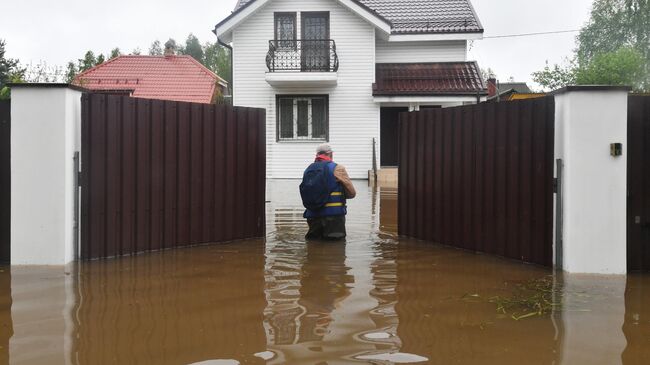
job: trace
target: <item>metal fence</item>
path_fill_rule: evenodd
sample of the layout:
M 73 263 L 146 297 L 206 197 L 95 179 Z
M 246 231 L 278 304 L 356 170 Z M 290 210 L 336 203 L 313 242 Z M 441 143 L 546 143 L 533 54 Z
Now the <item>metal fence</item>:
M 398 225 L 400 234 L 469 250 L 483 252 L 547 266 L 552 266 L 554 121 L 554 98 L 548 97 L 539 99 L 499 103 L 486 103 L 477 105 L 400 114 L 399 179 L 399 208 Z
M 0 100 L 0 263 L 7 264 L 10 262 L 10 228 L 11 190 L 10 153 L 10 132 L 11 128 L 10 117 L 10 101 L 6 100 Z
M 82 100 L 81 259 L 91 259 L 109 257 L 170 248 L 264 236 L 265 171 L 265 110 L 259 109 L 131 98 L 125 96 L 94 94 L 84 94 Z
M 628 222 L 627 232 L 627 249 L 628 269 L 632 271 L 645 270 L 650 270 L 650 96 L 630 95 L 628 103 L 628 180 L 627 218 Z
M 317 72 L 334 72 L 338 71 L 339 65 L 339 60 L 336 48 L 336 43 L 332 40 L 325 39 L 321 40 L 273 40 L 269 41 L 269 49 L 266 58 L 266 62 L 269 72 L 288 71 Z

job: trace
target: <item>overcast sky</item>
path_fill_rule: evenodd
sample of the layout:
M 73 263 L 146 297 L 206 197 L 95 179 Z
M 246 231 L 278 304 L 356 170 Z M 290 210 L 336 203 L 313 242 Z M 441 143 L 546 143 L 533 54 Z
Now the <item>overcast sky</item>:
M 20 59 L 22 63 L 45 61 L 50 65 L 65 65 L 67 61 L 81 58 L 87 49 L 107 53 L 116 46 L 128 53 L 138 47 L 146 54 L 152 41 L 158 39 L 163 43 L 170 37 L 183 42 L 191 31 L 203 42 L 216 40 L 211 31 L 217 22 L 227 16 L 234 7 L 236 0 L 115 0 L 100 2 L 90 2 L 83 0 L 27 0 L 13 1 L 3 0 L 2 11 L 5 15 L 0 22 L 0 39 L 6 39 L 8 56 Z M 578 29 L 587 21 L 592 0 L 472 0 L 485 29 L 485 37 L 501 35 Z M 519 81 L 529 81 L 531 73 L 542 68 L 547 59 L 550 63 L 563 61 L 575 47 L 575 33 L 515 38 L 487 39 L 474 42 L 469 57 L 473 60 L 477 60 L 482 68 L 492 68 L 503 81 L 512 76 Z

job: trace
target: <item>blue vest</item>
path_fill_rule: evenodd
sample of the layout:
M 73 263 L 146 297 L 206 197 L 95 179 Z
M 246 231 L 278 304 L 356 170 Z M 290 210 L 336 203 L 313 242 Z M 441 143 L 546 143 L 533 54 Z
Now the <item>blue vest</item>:
M 334 171 L 337 165 L 336 163 L 330 162 L 327 169 L 328 175 L 328 183 L 330 195 L 325 207 L 317 211 L 314 211 L 307 209 L 304 214 L 304 218 L 314 218 L 332 216 L 343 216 L 347 214 L 347 211 L 345 193 L 343 187 L 336 179 L 334 175 Z

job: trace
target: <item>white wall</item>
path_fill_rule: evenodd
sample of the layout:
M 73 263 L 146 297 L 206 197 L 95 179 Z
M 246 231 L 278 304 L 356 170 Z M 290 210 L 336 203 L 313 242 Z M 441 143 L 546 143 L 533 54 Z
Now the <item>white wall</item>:
M 556 94 L 555 157 L 564 160 L 563 198 L 563 251 L 564 271 L 574 273 L 625 274 L 627 269 L 626 256 L 627 142 L 627 91 L 590 88 Z M 623 156 L 613 158 L 610 154 L 610 143 L 623 143 Z
M 11 265 L 65 265 L 73 260 L 74 175 L 73 160 L 74 152 L 80 149 L 80 92 L 61 87 L 16 87 L 12 89 L 11 170 L 12 198 L 11 205 Z
M 335 160 L 345 165 L 353 178 L 365 179 L 372 166 L 372 139 L 376 137 L 378 160 L 380 155 L 379 105 L 373 101 L 372 87 L 375 77 L 375 64 L 379 62 L 438 62 L 465 61 L 467 57 L 467 41 L 437 41 L 389 42 L 375 37 L 375 27 L 333 0 L 306 0 L 298 2 L 289 0 L 275 0 L 266 4 L 233 30 L 232 38 L 233 44 L 234 105 L 265 108 L 267 112 L 267 177 L 272 178 L 300 178 L 305 166 L 313 160 L 315 148 L 320 142 L 276 142 L 276 94 L 329 94 L 329 141 L 335 150 Z M 330 11 L 330 36 L 336 42 L 340 65 L 338 73 L 338 85 L 333 87 L 295 88 L 273 88 L 265 80 L 266 66 L 265 59 L 268 49 L 268 41 L 274 38 L 274 12 L 297 12 L 298 34 L 300 38 L 300 15 L 301 11 Z
M 367 178 L 367 172 L 372 166 L 372 137 L 379 137 L 379 106 L 372 101 L 372 85 L 374 81 L 375 47 L 375 34 L 373 26 L 345 8 L 330 0 L 307 0 L 298 2 L 289 0 L 276 0 L 263 7 L 233 31 L 234 63 L 234 105 L 265 108 L 267 112 L 267 178 L 300 178 L 307 165 L 313 161 L 318 142 L 276 142 L 276 94 L 329 94 L 329 130 L 330 142 L 335 150 L 335 160 L 345 165 L 353 178 Z M 266 66 L 265 59 L 268 49 L 268 41 L 274 37 L 274 12 L 291 12 L 296 11 L 330 11 L 330 35 L 336 42 L 340 63 L 337 86 L 324 88 L 274 89 L 265 80 Z
M 467 58 L 467 42 L 463 40 L 457 41 L 430 41 L 408 42 L 390 42 L 378 38 L 376 41 L 376 63 L 398 63 L 429 62 L 464 62 Z

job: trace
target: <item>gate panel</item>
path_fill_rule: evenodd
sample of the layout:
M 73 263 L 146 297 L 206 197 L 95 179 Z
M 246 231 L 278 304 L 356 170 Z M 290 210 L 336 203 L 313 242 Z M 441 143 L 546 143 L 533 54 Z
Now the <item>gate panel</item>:
M 633 271 L 650 271 L 650 265 L 650 96 L 637 96 L 631 95 L 629 99 L 628 108 L 628 142 L 629 146 L 628 165 L 628 186 L 627 217 L 628 221 L 627 238 L 627 248 L 628 270 Z
M 552 266 L 554 117 L 554 98 L 549 98 L 499 103 L 491 103 L 400 114 L 399 234 L 475 251 L 479 251 L 548 266 Z
M 10 101 L 0 100 L 0 263 L 7 264 L 10 262 L 10 227 L 11 191 L 10 187 L 11 183 L 10 160 L 10 112 L 11 106 Z
M 122 122 L 121 135 L 119 138 L 121 142 L 121 161 L 120 159 L 122 175 L 120 183 L 121 189 L 122 212 L 120 229 L 121 233 L 120 250 L 120 254 L 124 254 L 128 252 L 137 252 L 136 243 L 136 193 L 134 187 L 137 182 L 137 168 L 135 159 L 130 157 L 135 155 L 137 146 L 136 139 L 137 135 L 136 130 L 136 124 L 137 118 L 135 105 L 136 99 L 130 99 L 120 103 L 121 108 Z M 83 147 L 88 145 L 82 142 Z M 90 118 L 89 114 L 88 116 L 83 118 Z M 82 192 L 87 189 L 82 188 Z
M 81 259 L 95 259 L 184 246 L 264 236 L 265 149 L 264 125 L 265 110 L 256 109 L 131 98 L 124 96 L 97 94 L 84 94 L 82 101 L 82 212 Z
M 179 151 L 178 142 L 178 107 L 177 103 L 166 103 L 165 104 L 164 139 L 164 188 L 164 210 L 163 241 L 163 248 L 169 248 L 173 247 L 177 241 L 178 197 L 178 155 Z

